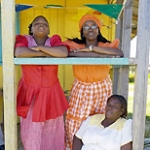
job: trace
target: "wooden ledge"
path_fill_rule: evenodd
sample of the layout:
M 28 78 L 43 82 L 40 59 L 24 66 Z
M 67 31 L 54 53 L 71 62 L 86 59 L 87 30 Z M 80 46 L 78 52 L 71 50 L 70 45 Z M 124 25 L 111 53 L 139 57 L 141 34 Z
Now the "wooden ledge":
M 101 64 L 118 65 L 131 65 L 129 64 L 135 65 L 135 63 L 134 59 L 124 58 L 86 58 L 72 57 L 69 57 L 65 58 L 14 58 L 14 62 L 16 65 L 19 64 L 27 64 L 29 65 L 33 64 L 37 65 L 35 64 L 43 65 L 48 64 L 46 65 L 61 64 L 77 64 L 75 65 L 80 64 L 78 65 L 86 64 L 93 65 L 93 64 L 97 65 Z

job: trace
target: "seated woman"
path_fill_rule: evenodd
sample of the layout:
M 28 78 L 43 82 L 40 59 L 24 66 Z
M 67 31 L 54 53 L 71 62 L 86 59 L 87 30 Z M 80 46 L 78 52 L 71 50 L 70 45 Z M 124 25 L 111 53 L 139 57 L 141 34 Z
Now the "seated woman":
M 119 95 L 112 95 L 112 96 L 108 98 L 107 102 L 105 115 L 103 114 L 98 114 L 91 116 L 89 116 L 86 120 L 82 122 L 82 124 L 79 129 L 76 133 L 73 139 L 73 150 L 132 150 L 132 120 L 130 119 L 124 119 L 127 115 L 127 102 L 125 98 L 123 96 Z

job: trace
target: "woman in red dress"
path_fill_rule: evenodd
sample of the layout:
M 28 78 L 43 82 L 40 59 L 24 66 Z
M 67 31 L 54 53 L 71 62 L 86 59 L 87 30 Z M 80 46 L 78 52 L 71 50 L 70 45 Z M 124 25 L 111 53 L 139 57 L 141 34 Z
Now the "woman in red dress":
M 17 96 L 17 113 L 21 118 L 21 139 L 25 150 L 64 150 L 64 130 L 63 113 L 68 109 L 68 103 L 59 82 L 58 75 L 58 65 L 21 65 L 22 71 L 22 76 L 19 82 Z M 60 37 L 57 35 L 50 37 L 48 36 L 50 32 L 49 29 L 49 24 L 46 18 L 42 16 L 37 16 L 29 26 L 29 35 L 16 35 L 15 52 L 15 57 L 68 57 L 68 46 L 62 42 Z

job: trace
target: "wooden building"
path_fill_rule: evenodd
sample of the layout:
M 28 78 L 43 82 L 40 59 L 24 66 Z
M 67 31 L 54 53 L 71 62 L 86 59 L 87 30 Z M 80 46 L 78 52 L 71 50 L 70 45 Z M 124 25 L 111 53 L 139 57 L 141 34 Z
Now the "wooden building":
M 17 130 L 16 101 L 16 88 L 20 74 L 19 64 L 61 64 L 60 72 L 61 76 L 60 77 L 61 83 L 64 90 L 68 90 L 72 82 L 73 78 L 67 76 L 67 72 L 70 68 L 72 64 L 112 64 L 114 72 L 114 84 L 113 88 L 115 93 L 123 94 L 126 98 L 128 94 L 128 83 L 129 65 L 136 65 L 136 70 L 134 98 L 133 127 L 133 150 L 142 150 L 143 148 L 145 121 L 146 97 L 147 91 L 149 47 L 150 31 L 150 20 L 149 22 L 150 14 L 149 8 L 150 6 L 150 0 L 127 0 L 122 14 L 120 17 L 119 22 L 116 27 L 113 20 L 102 15 L 102 17 L 105 27 L 104 34 L 108 37 L 109 41 L 115 39 L 114 35 L 121 40 L 120 48 L 124 51 L 125 58 L 93 58 L 82 58 L 78 59 L 74 58 L 54 58 L 50 59 L 34 58 L 14 58 L 14 45 L 15 37 L 16 33 L 27 34 L 27 26 L 32 20 L 36 15 L 40 14 L 44 15 L 49 18 L 51 29 L 52 34 L 59 33 L 65 40 L 65 37 L 76 36 L 77 30 L 78 30 L 77 23 L 73 24 L 76 20 L 73 15 L 78 15 L 79 13 L 77 8 L 85 3 L 93 3 L 98 4 L 100 0 L 84 0 L 80 1 L 62 0 L 45 0 L 41 1 L 33 0 L 1 0 L 1 16 L 2 54 L 2 66 L 0 72 L 1 81 L 0 85 L 3 89 L 4 109 L 5 140 L 6 150 L 17 150 Z M 137 54 L 135 59 L 130 59 L 129 56 L 130 48 L 130 44 L 131 38 L 135 36 L 137 34 Z M 34 7 L 29 9 L 28 11 L 23 11 L 19 13 L 15 13 L 15 6 L 18 4 L 34 5 Z M 47 6 L 51 4 L 60 5 L 64 7 L 64 9 L 46 9 L 46 5 Z M 100 3 L 123 3 L 123 0 L 101 0 Z M 74 31 L 71 30 L 70 25 L 73 25 Z M 58 25 L 57 21 L 62 22 Z M 80 11 L 81 15 L 84 12 Z M 110 31 L 108 28 L 111 26 Z

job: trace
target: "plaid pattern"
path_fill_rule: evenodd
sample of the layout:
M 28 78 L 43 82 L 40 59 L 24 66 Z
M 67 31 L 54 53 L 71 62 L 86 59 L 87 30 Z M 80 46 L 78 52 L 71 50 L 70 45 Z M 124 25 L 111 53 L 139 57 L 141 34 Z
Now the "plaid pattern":
M 63 116 L 61 116 L 55 119 L 51 119 L 44 122 L 32 122 L 32 108 L 30 108 L 28 112 L 28 114 L 26 118 L 22 118 L 21 116 L 21 138 L 24 148 L 24 150 L 64 150 L 64 123 Z
M 76 132 L 80 126 L 82 121 L 86 119 L 88 116 L 99 113 L 103 114 L 105 112 L 105 108 L 108 97 L 112 94 L 112 83 L 110 77 L 107 77 L 105 80 L 97 82 L 91 83 L 85 83 L 77 80 L 77 79 L 74 81 L 70 96 L 69 100 L 70 100 L 69 104 L 70 106 L 68 110 L 67 111 L 65 126 L 66 130 L 66 148 L 67 150 L 71 149 L 72 145 L 73 136 Z

